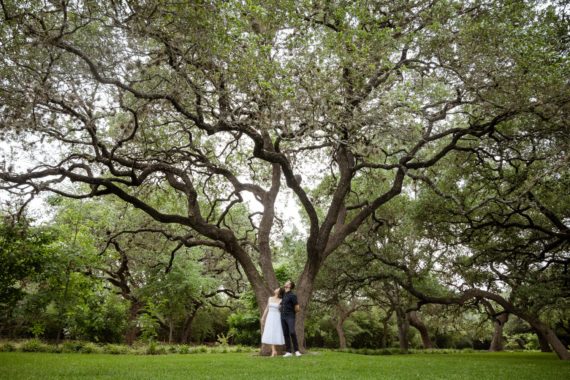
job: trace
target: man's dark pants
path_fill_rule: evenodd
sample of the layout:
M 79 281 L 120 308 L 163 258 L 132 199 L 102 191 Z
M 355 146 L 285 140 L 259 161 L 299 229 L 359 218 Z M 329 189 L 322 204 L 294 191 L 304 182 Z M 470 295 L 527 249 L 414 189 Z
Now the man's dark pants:
M 296 333 L 295 328 L 295 316 L 283 316 L 281 320 L 284 336 L 285 338 L 286 352 L 293 352 L 299 351 L 298 342 Z M 294 351 L 291 351 L 291 339 L 293 343 Z

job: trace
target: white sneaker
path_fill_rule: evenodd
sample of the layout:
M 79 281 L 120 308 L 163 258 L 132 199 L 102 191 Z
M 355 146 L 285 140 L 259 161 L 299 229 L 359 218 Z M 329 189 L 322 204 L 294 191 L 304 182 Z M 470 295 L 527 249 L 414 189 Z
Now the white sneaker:
M 283 357 L 290 357 L 293 355 L 289 352 L 288 352 L 284 354 Z
M 301 352 L 297 351 L 296 350 L 295 355 L 298 357 L 302 356 Z

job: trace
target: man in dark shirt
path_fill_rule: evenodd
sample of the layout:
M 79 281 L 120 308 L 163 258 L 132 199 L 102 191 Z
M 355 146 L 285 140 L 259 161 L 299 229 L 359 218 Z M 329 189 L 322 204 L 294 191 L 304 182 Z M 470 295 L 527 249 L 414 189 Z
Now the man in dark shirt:
M 289 279 L 284 286 L 285 293 L 282 300 L 281 321 L 285 340 L 286 350 L 284 357 L 292 356 L 293 352 L 291 348 L 291 340 L 293 344 L 294 351 L 296 356 L 301 356 L 299 350 L 297 337 L 295 329 L 295 318 L 296 314 L 300 309 L 298 304 L 297 297 L 292 291 L 295 287 L 295 284 Z

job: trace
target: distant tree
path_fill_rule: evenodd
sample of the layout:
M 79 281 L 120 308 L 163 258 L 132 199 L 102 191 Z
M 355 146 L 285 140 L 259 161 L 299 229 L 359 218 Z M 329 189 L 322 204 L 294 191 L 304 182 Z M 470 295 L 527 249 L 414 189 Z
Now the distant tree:
M 14 333 L 19 330 L 13 326 L 14 317 L 13 313 L 18 304 L 26 294 L 26 285 L 35 281 L 45 268 L 46 264 L 51 260 L 54 252 L 51 245 L 57 238 L 56 232 L 48 228 L 30 226 L 28 221 L 23 217 L 18 220 L 14 219 L 7 215 L 3 215 L 0 221 L 0 275 L 0 321 L 0 335 L 13 337 Z
M 504 340 L 503 335 L 504 327 L 509 318 L 509 313 L 505 311 L 496 311 L 492 303 L 486 300 L 482 300 L 485 307 L 489 316 L 493 321 L 494 329 L 493 335 L 489 349 L 489 351 L 503 351 L 504 347 Z
M 451 165 L 448 173 L 443 173 L 436 182 L 420 176 L 415 178 L 426 185 L 428 190 L 420 193 L 421 203 L 417 214 L 426 238 L 438 240 L 452 249 L 454 259 L 444 264 L 450 272 L 462 277 L 470 287 L 481 288 L 485 287 L 501 299 L 501 303 L 493 303 L 501 309 L 490 312 L 496 316 L 514 314 L 528 322 L 542 339 L 549 343 L 561 358 L 570 358 L 566 349 L 549 325 L 548 316 L 551 310 L 567 310 L 570 294 L 570 276 L 568 269 L 570 262 L 570 198 L 566 189 L 570 180 L 570 173 L 565 162 L 570 139 L 565 131 L 567 126 L 563 118 L 567 111 L 561 110 L 539 122 L 528 120 L 526 133 L 515 132 L 516 123 L 502 133 L 478 143 L 476 147 L 465 147 L 464 152 L 446 158 Z
M 350 267 L 346 260 L 351 257 L 344 257 L 344 249 L 340 248 L 335 254 L 334 258 L 329 263 L 325 264 L 318 277 L 315 286 L 314 301 L 318 306 L 319 313 L 328 312 L 330 316 L 338 337 L 339 349 L 347 349 L 347 340 L 344 328 L 344 324 L 351 315 L 359 310 L 370 308 L 372 304 L 366 294 L 362 292 L 361 284 L 348 281 L 347 276 L 350 276 Z

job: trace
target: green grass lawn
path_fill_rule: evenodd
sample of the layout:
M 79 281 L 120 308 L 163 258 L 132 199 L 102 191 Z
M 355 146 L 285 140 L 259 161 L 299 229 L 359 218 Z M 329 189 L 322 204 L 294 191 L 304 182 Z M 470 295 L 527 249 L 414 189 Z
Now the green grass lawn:
M 246 379 L 250 380 L 263 379 L 479 379 L 570 379 L 570 362 L 559 361 L 553 354 L 531 353 L 487 353 L 429 354 L 369 356 L 335 352 L 314 352 L 299 358 L 277 358 L 261 357 L 251 353 L 204 354 L 147 356 L 142 355 L 72 354 L 28 353 L 5 352 L 0 354 L 0 379 L 157 379 Z

